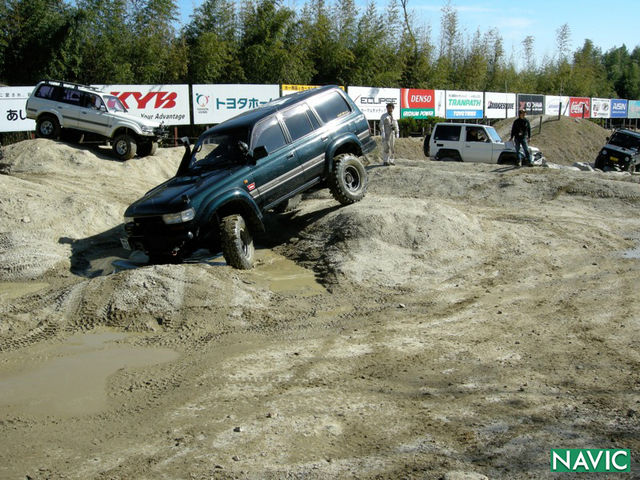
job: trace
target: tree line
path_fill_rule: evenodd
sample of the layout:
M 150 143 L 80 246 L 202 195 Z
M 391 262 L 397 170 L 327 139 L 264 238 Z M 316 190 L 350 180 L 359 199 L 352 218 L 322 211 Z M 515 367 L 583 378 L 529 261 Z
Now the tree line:
M 434 39 L 429 26 L 419 23 L 406 0 L 390 0 L 382 9 L 371 0 L 364 9 L 357 8 L 354 0 L 308 0 L 298 11 L 277 0 L 205 0 L 192 12 L 186 25 L 180 25 L 177 0 L 2 0 L 0 6 L 0 81 L 8 85 L 31 85 L 45 78 L 87 83 L 128 84 L 219 83 L 328 84 L 519 92 L 611 98 L 640 99 L 640 46 L 630 51 L 625 45 L 604 52 L 588 39 L 577 50 L 571 51 L 571 30 L 566 23 L 556 30 L 556 53 L 539 61 L 535 57 L 535 38 L 529 34 L 511 52 L 507 52 L 500 31 L 496 28 L 468 33 L 461 26 L 457 10 L 448 1 L 442 6 L 438 20 L 441 28 L 438 38 Z

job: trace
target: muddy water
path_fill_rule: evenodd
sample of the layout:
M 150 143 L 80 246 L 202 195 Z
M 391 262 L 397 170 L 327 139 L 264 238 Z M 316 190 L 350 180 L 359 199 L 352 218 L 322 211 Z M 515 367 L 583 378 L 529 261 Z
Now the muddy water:
M 8 415 L 51 416 L 71 417 L 97 413 L 107 408 L 106 382 L 108 377 L 120 369 L 149 366 L 178 359 L 178 354 L 172 350 L 141 348 L 118 342 L 126 339 L 132 335 L 113 332 L 74 335 L 63 344 L 51 347 L 44 353 L 45 361 L 35 365 L 26 365 L 21 370 L 8 373 L 0 372 L 0 407 Z
M 323 286 L 317 282 L 313 271 L 303 268 L 291 260 L 270 250 L 264 250 L 256 251 L 257 264 L 251 273 L 259 283 L 265 284 L 271 291 L 282 294 L 304 296 L 311 296 L 327 292 Z
M 31 294 L 36 292 L 49 286 L 47 283 L 29 282 L 0 282 L 0 301 L 13 300 L 25 295 Z

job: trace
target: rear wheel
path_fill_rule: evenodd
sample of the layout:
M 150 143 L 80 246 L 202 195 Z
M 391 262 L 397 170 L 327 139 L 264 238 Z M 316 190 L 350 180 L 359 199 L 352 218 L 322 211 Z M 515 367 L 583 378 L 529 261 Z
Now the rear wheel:
M 251 269 L 254 264 L 254 258 L 255 250 L 251 233 L 243 217 L 237 214 L 233 214 L 222 218 L 220 225 L 220 238 L 223 255 L 227 263 L 231 266 L 238 269 Z
M 123 161 L 128 160 L 132 158 L 136 155 L 137 149 L 137 143 L 135 138 L 131 134 L 124 133 L 116 136 L 113 141 L 113 152 L 117 158 Z
M 38 118 L 36 125 L 36 136 L 40 138 L 55 139 L 59 138 L 60 132 L 60 125 L 58 121 L 54 116 L 48 115 L 43 115 Z
M 364 167 L 357 157 L 352 154 L 341 154 L 334 158 L 334 168 L 328 179 L 329 189 L 334 198 L 343 205 L 349 205 L 361 200 L 365 195 L 367 187 L 367 175 Z

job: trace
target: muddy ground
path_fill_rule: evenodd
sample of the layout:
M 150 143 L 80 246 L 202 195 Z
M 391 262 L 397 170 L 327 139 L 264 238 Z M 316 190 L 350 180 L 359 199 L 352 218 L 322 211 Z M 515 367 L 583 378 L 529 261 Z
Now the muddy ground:
M 129 257 L 118 242 L 123 210 L 142 193 L 174 173 L 182 150 L 161 148 L 157 157 L 119 163 L 102 153 L 42 139 L 4 147 L 0 179 L 0 479 L 224 479 L 303 478 L 548 479 L 550 448 L 628 448 L 636 457 L 640 449 L 640 261 L 640 175 L 431 162 L 422 157 L 419 139 L 401 141 L 397 167 L 368 166 L 370 189 L 362 203 L 340 208 L 325 189 L 309 193 L 296 211 L 268 217 L 269 236 L 259 238 L 259 264 L 251 271 L 232 270 L 221 258 L 202 250 L 185 264 L 146 266 L 144 256 Z M 616 478 L 640 478 L 640 470 L 634 458 L 631 472 Z M 560 152 L 548 160 L 562 163 L 573 161 Z

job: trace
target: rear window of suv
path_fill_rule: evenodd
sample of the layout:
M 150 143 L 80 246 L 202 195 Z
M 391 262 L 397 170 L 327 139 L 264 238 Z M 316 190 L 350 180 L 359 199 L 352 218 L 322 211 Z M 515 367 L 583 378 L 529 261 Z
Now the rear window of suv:
M 459 141 L 460 138 L 461 126 L 451 125 L 438 125 L 434 134 L 434 140 L 451 141 Z
M 333 91 L 328 94 L 310 98 L 309 101 L 323 122 L 327 123 L 337 118 L 347 115 L 352 111 L 349 105 L 339 92 Z

